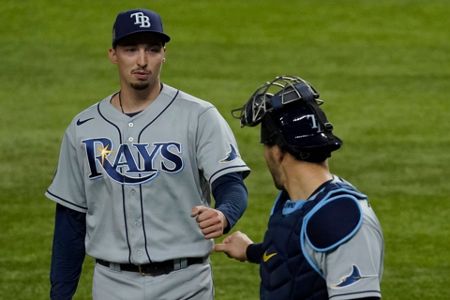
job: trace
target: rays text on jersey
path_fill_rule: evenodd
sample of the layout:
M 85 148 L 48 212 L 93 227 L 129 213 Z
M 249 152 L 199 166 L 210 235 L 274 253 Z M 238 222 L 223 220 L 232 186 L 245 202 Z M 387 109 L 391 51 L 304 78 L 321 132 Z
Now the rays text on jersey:
M 122 184 L 141 184 L 149 181 L 157 177 L 160 171 L 168 173 L 177 173 L 183 169 L 183 162 L 181 152 L 181 144 L 174 142 L 161 142 L 150 144 L 146 143 L 120 144 L 115 148 L 111 140 L 107 138 L 94 138 L 83 141 L 90 170 L 89 179 L 95 179 L 103 176 L 104 172 L 113 180 Z

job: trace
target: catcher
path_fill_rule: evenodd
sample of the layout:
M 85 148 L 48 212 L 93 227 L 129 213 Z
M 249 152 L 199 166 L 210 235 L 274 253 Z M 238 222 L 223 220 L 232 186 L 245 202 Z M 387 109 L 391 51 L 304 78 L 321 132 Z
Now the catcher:
M 367 197 L 348 182 L 331 173 L 327 162 L 332 152 L 340 148 L 343 142 L 332 133 L 332 127 L 319 105 L 323 103 L 318 93 L 309 83 L 298 77 L 280 76 L 258 88 L 247 103 L 241 108 L 233 111 L 233 115 L 241 120 L 241 126 L 255 126 L 261 123 L 261 142 L 264 146 L 264 157 L 276 187 L 280 192 L 274 202 L 263 243 L 255 243 L 244 233 L 236 232 L 224 239 L 223 243 L 215 245 L 215 251 L 225 252 L 228 256 L 240 260 L 260 264 L 260 298 L 274 300 L 297 299 L 331 299 L 335 300 L 352 299 L 381 299 L 380 284 L 383 268 L 384 241 L 380 225 Z

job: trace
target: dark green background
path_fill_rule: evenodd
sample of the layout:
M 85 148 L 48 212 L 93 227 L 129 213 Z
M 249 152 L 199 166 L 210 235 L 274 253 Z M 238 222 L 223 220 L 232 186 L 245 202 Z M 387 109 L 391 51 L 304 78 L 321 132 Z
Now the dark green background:
M 117 68 L 107 60 L 107 50 L 110 45 L 112 23 L 117 12 L 129 8 L 144 7 L 156 10 L 163 16 L 166 31 L 173 39 L 167 46 L 167 60 L 162 76 L 164 82 L 214 103 L 231 125 L 239 142 L 241 154 L 254 171 L 246 181 L 250 195 L 249 209 L 236 227 L 256 240 L 261 240 L 276 190 L 264 165 L 257 129 L 240 129 L 237 121 L 231 118 L 229 110 L 242 104 L 260 84 L 280 74 L 300 75 L 312 83 L 326 101 L 324 108 L 345 144 L 329 163 L 334 172 L 352 182 L 369 196 L 383 227 L 386 244 L 385 270 L 382 285 L 383 299 L 450 299 L 449 211 L 450 143 L 449 128 L 450 54 L 450 2 L 442 0 L 414 1 L 349 1 L 238 1 L 97 1 L 3 0 L 0 5 L 0 205 L 0 299 L 48 299 L 49 282 L 48 277 L 53 225 L 54 204 L 43 196 L 55 170 L 61 137 L 70 120 L 80 111 L 118 89 Z M 220 253 L 212 256 L 217 300 L 257 299 L 259 279 L 257 266 L 232 261 Z M 92 260 L 87 257 L 76 299 L 90 299 Z

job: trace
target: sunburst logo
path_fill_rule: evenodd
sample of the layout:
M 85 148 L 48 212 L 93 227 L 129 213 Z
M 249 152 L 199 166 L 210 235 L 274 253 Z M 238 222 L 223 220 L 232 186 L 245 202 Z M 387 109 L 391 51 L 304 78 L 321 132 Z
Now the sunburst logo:
M 109 145 L 105 146 L 107 147 L 99 147 L 98 150 L 99 154 L 100 153 L 101 160 L 101 164 L 103 167 L 106 157 L 109 156 L 111 153 L 113 151 L 108 149 Z

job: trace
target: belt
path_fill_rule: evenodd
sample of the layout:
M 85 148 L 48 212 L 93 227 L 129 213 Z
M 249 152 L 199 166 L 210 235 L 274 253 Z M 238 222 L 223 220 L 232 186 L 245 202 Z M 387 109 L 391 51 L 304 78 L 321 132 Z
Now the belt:
M 144 275 L 157 276 L 170 273 L 170 272 L 182 269 L 194 264 L 201 264 L 206 261 L 206 257 L 191 257 L 187 258 L 183 258 L 150 263 L 141 265 L 129 264 L 122 264 L 114 263 L 99 259 L 96 259 L 96 262 L 101 265 L 114 269 L 118 271 L 124 271 L 135 272 L 139 273 L 144 276 Z

